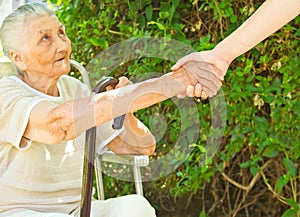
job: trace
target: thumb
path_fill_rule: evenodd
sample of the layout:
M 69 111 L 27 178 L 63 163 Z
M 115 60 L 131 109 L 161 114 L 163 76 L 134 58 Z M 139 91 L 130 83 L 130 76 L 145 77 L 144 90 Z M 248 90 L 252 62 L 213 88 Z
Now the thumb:
M 171 67 L 172 72 L 173 71 L 175 71 L 181 68 L 182 66 L 182 64 L 178 63 L 177 63 L 175 64 Z
M 201 57 L 198 52 L 194 52 L 189 54 L 185 56 L 184 56 L 178 60 L 177 60 L 176 64 L 171 67 L 171 70 L 175 71 L 182 67 L 182 66 L 188 62 L 194 61 L 198 61 L 201 60 Z
M 129 79 L 127 77 L 123 76 L 118 79 L 119 80 L 117 86 L 116 84 L 115 89 L 128 85 L 129 81 Z

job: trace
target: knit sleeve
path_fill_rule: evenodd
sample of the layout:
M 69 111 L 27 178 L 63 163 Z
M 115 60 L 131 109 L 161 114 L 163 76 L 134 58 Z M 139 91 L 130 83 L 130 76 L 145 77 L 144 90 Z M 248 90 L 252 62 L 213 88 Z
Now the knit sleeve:
M 19 85 L 13 80 L 8 77 L 5 77 L 0 80 L 0 143 L 9 143 L 16 147 L 16 148 L 20 150 L 29 148 L 30 142 L 26 143 L 29 144 L 21 147 L 20 144 L 21 139 L 25 131 L 29 119 L 30 113 L 35 106 L 39 103 L 45 100 L 41 97 L 33 95 L 20 85 Z

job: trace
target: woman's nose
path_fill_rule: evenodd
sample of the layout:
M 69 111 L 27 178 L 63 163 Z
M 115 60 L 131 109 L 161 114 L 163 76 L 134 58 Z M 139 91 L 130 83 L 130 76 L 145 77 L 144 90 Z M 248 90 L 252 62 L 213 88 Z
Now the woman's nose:
M 69 40 L 60 38 L 58 35 L 56 38 L 56 43 L 55 41 L 57 52 L 66 51 L 68 49 L 69 45 Z

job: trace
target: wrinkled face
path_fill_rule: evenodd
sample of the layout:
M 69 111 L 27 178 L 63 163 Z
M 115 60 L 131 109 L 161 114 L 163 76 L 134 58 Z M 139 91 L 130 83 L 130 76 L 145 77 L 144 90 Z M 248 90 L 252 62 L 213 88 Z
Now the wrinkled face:
M 60 23 L 56 16 L 45 15 L 40 17 L 34 18 L 29 18 L 26 22 L 23 32 L 24 33 L 21 37 L 23 38 L 24 45 L 21 50 L 21 54 L 24 65 L 23 70 L 29 74 L 49 76 L 47 77 L 51 78 L 57 78 L 62 75 L 68 73 L 70 69 L 70 59 L 71 45 L 70 41 L 66 35 L 64 26 Z

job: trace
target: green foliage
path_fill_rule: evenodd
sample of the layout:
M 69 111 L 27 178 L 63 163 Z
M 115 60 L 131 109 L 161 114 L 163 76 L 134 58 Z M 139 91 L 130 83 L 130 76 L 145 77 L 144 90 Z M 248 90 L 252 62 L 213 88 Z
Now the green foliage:
M 203 209 L 199 215 L 199 217 L 209 217 L 205 212 Z
M 235 173 L 227 168 L 236 168 L 249 177 L 263 176 L 263 180 L 257 181 L 256 185 L 272 192 L 268 197 L 278 199 L 279 205 L 284 207 L 283 217 L 300 215 L 299 204 L 300 175 L 299 170 L 300 146 L 299 126 L 300 104 L 299 96 L 300 78 L 300 63 L 299 59 L 300 51 L 299 41 L 300 33 L 299 28 L 300 18 L 298 17 L 293 21 L 248 52 L 236 59 L 228 71 L 223 86 L 227 110 L 226 127 L 221 145 L 218 152 L 214 158 L 209 157 L 203 162 L 203 158 L 208 149 L 207 144 L 211 123 L 211 106 L 208 100 L 198 104 L 199 117 L 200 129 L 197 141 L 187 140 L 186 146 L 193 148 L 192 152 L 187 156 L 185 152 L 180 159 L 186 159 L 174 173 L 146 185 L 145 194 L 159 207 L 157 195 L 166 194 L 173 198 L 186 197 L 201 192 L 206 184 L 213 182 L 222 182 L 219 174 L 227 172 L 227 176 L 234 177 Z M 177 40 L 186 44 L 199 51 L 213 48 L 218 42 L 228 35 L 250 16 L 253 12 L 264 1 L 202 0 L 169 0 L 161 1 L 139 0 L 124 1 L 116 0 L 67 0 L 63 1 L 47 0 L 58 6 L 57 13 L 61 21 L 66 25 L 67 33 L 73 44 L 73 50 L 72 57 L 86 65 L 101 51 L 119 42 L 135 37 L 151 36 Z M 164 117 L 166 125 L 166 131 L 157 145 L 157 153 L 151 157 L 153 161 L 172 151 L 181 129 L 181 123 L 178 111 L 172 100 L 168 100 L 146 109 L 135 113 L 147 126 L 156 126 L 157 120 L 151 118 L 155 114 L 160 114 Z M 167 73 L 174 62 L 158 58 L 146 58 L 140 57 L 116 66 L 112 74 L 117 77 L 123 75 L 133 79 L 138 76 L 141 80 L 146 79 L 149 72 Z M 132 187 L 127 187 L 128 183 L 118 192 L 117 188 L 119 181 L 110 179 L 106 179 L 107 192 L 114 191 L 113 196 L 123 194 Z M 228 200 L 237 211 L 239 207 L 234 207 L 233 195 L 228 194 Z M 199 212 L 199 216 L 209 216 L 204 207 Z M 236 181 L 240 181 L 244 185 L 249 185 L 242 177 L 236 177 Z M 209 189 L 217 194 L 221 189 Z M 182 152 L 173 150 L 174 155 Z M 162 51 L 155 46 L 154 50 Z M 196 132 L 191 132 L 192 137 Z

